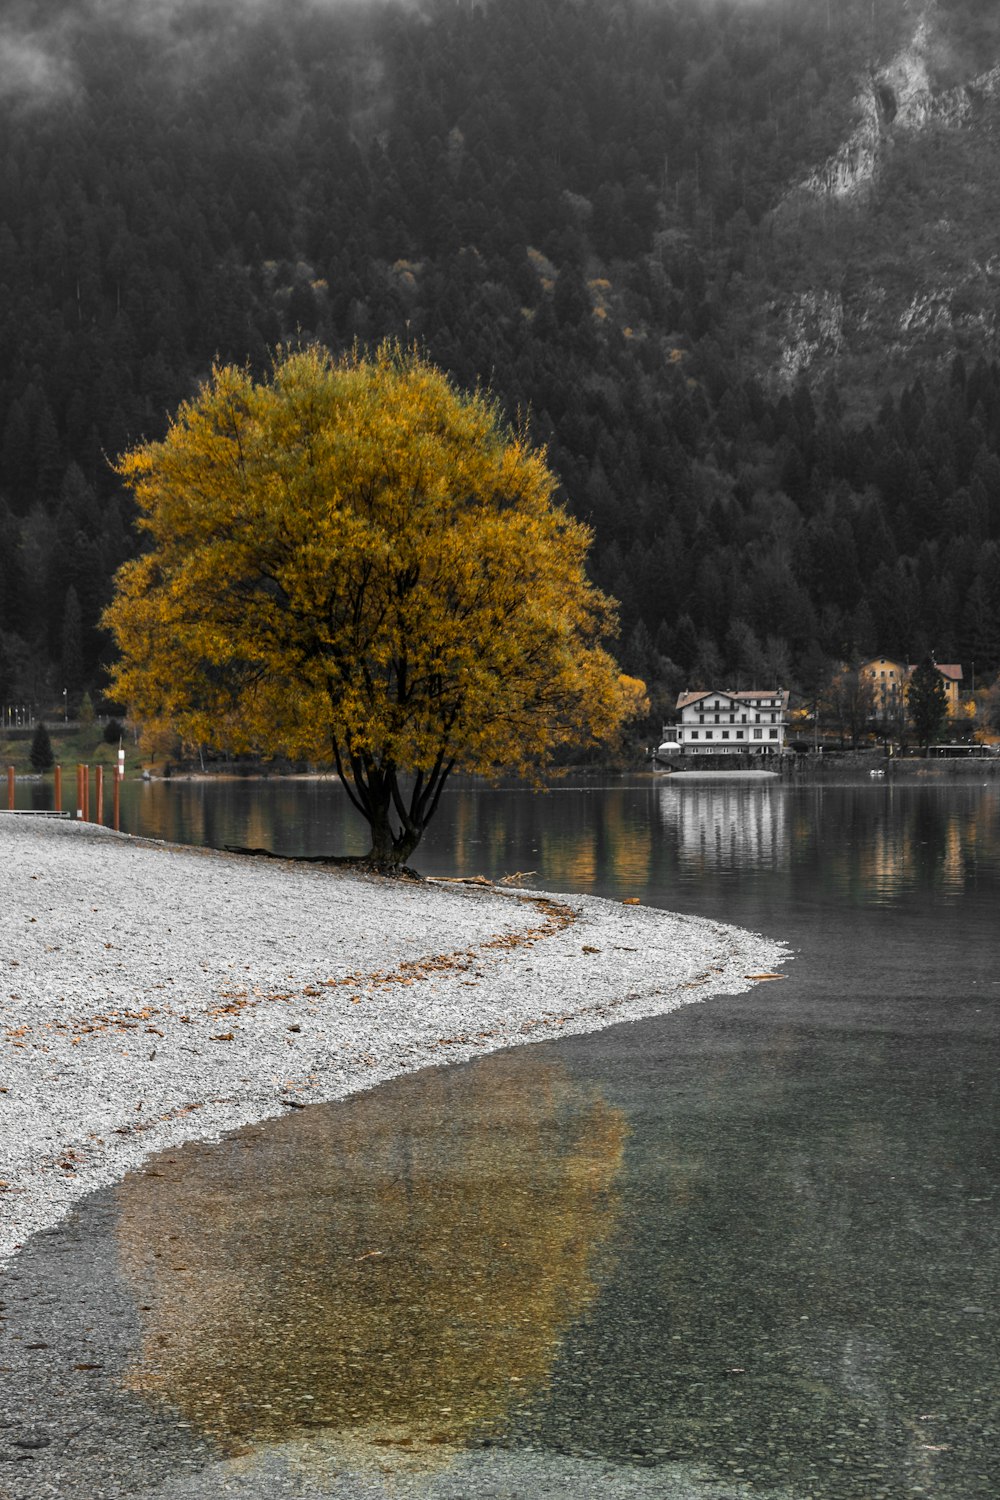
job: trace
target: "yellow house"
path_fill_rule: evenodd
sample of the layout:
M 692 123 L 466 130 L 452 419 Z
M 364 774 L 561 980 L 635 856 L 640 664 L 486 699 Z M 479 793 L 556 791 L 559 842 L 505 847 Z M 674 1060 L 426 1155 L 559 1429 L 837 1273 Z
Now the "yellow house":
M 959 686 L 963 678 L 963 672 L 960 664 L 945 664 L 934 662 L 944 681 L 949 717 L 957 717 L 959 710 Z
M 905 694 L 905 688 L 912 668 L 903 663 L 883 657 L 860 664 L 859 672 L 862 678 L 871 684 L 872 692 L 873 712 L 879 718 L 885 720 L 898 719 Z
M 861 676 L 871 684 L 873 693 L 873 712 L 879 719 L 890 720 L 898 718 L 909 680 L 915 668 L 913 664 L 906 664 L 883 657 L 864 662 L 859 669 Z M 934 662 L 944 682 L 949 717 L 957 717 L 959 710 L 959 686 L 963 678 L 961 664 L 943 664 Z

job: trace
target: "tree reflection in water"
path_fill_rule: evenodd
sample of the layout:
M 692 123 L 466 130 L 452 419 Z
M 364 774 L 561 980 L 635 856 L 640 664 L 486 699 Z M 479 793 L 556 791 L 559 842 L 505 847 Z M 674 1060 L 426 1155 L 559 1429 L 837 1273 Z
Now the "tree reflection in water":
M 489 1057 L 466 1069 L 397 1080 L 374 1092 L 241 1131 L 225 1146 L 190 1145 L 155 1160 L 149 1173 L 129 1176 L 118 1189 L 119 1258 L 141 1309 L 142 1336 L 127 1388 L 169 1402 L 231 1453 L 329 1428 L 347 1441 L 436 1455 L 496 1428 L 518 1403 L 545 1383 L 565 1329 L 591 1303 L 596 1291 L 596 1261 L 616 1222 L 615 1184 L 627 1135 L 624 1116 L 555 1065 L 525 1058 Z

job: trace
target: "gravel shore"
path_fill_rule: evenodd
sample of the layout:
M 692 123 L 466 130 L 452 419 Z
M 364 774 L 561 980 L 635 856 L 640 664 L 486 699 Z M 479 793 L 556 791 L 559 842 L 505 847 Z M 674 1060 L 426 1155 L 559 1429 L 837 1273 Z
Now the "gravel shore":
M 212 1139 L 246 1123 L 369 1088 L 395 1075 L 505 1047 L 664 1013 L 710 995 L 739 993 L 790 956 L 781 943 L 717 922 L 583 896 L 555 896 L 495 886 L 382 880 L 332 867 L 263 860 L 130 838 L 93 825 L 0 815 L 0 1262 L 91 1190 L 116 1181 L 155 1152 L 189 1139 Z

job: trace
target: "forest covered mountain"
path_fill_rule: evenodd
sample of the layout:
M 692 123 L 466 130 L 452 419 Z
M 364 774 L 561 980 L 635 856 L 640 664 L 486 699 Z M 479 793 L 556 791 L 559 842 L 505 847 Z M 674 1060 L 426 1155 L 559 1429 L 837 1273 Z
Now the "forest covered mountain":
M 286 0 L 27 0 L 4 7 L 0 47 L 0 702 L 100 689 L 108 644 L 96 626 L 115 568 L 136 546 L 129 505 L 107 460 L 142 436 L 153 437 L 218 356 L 263 366 L 279 341 L 317 338 L 335 349 L 388 336 L 417 341 L 461 383 L 488 382 L 510 415 L 525 411 L 562 481 L 567 505 L 594 527 L 593 576 L 622 601 L 622 664 L 651 683 L 657 712 L 681 686 L 778 682 L 808 690 L 838 661 L 877 651 L 915 661 L 928 649 L 983 676 L 1000 666 L 1000 365 L 995 361 L 1000 268 L 992 217 L 1000 186 L 1000 17 L 971 0 Z

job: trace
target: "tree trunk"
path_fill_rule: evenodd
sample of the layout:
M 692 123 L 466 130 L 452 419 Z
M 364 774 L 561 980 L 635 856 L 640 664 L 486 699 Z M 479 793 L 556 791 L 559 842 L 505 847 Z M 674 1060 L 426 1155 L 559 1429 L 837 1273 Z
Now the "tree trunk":
M 420 841 L 422 830 L 400 828 L 398 833 L 394 831 L 390 814 L 390 799 L 387 791 L 384 801 L 377 804 L 373 802 L 367 816 L 371 833 L 372 844 L 366 860 L 373 868 L 386 873 L 395 873 L 405 866 Z
M 392 761 L 379 763 L 373 756 L 364 752 L 356 754 L 348 748 L 349 775 L 339 743 L 334 738 L 332 746 L 340 780 L 350 800 L 369 825 L 373 842 L 365 861 L 373 868 L 391 874 L 404 870 L 438 805 L 442 791 L 454 765 L 442 749 L 430 770 L 416 773 L 407 799 L 400 786 L 396 767 Z M 393 809 L 398 821 L 398 832 L 393 826 Z

